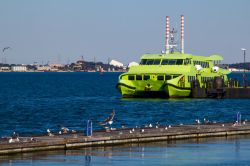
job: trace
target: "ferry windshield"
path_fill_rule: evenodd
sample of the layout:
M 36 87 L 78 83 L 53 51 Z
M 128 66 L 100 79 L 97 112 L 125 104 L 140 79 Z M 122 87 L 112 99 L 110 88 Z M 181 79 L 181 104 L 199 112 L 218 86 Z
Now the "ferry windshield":
M 183 63 L 183 59 L 163 59 L 161 64 L 164 65 L 182 65 Z
M 161 61 L 161 59 L 142 59 L 140 63 L 142 65 L 159 65 Z
M 142 59 L 140 63 L 142 65 L 161 65 L 159 64 L 164 65 L 182 65 L 184 60 L 182 59 L 162 59 L 162 62 L 161 59 Z

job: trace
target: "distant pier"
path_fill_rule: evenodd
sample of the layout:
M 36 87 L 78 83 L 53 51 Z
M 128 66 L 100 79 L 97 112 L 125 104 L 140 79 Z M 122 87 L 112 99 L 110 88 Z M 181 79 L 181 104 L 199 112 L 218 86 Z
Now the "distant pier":
M 139 143 L 143 142 L 166 141 L 171 140 L 197 138 L 197 139 L 207 137 L 226 137 L 232 135 L 243 135 L 250 134 L 250 122 L 244 122 L 239 124 L 233 123 L 220 123 L 202 124 L 186 125 L 164 126 L 152 126 L 152 127 L 120 129 L 112 130 L 108 132 L 104 131 L 94 131 L 92 136 L 84 136 L 83 132 L 79 133 L 57 134 L 52 135 L 54 136 L 41 135 L 43 136 L 37 136 L 23 137 L 19 136 L 19 142 L 9 143 L 9 138 L 0 138 L 0 155 L 7 155 L 17 153 L 21 153 L 38 151 L 51 150 L 66 150 L 76 148 L 88 147 L 97 146 L 111 146 L 120 144 Z
M 237 99 L 235 98 L 242 99 L 250 99 L 250 81 L 245 80 L 245 86 L 239 86 L 239 81 L 235 80 L 231 80 L 227 82 L 224 82 L 223 78 L 219 77 L 216 77 L 211 81 L 206 82 L 201 88 L 199 81 L 197 80 L 193 81 L 192 84 L 191 89 L 191 93 L 190 97 L 195 98 L 218 98 L 223 99 L 221 98 L 230 99 Z

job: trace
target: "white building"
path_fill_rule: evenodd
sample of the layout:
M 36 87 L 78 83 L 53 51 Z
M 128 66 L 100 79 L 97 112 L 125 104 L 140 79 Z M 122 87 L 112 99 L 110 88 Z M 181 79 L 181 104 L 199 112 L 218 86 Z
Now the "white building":
M 10 71 L 10 67 L 0 67 L 0 71 Z
M 122 63 L 115 60 L 111 60 L 109 64 L 117 67 L 123 67 L 123 64 Z
M 136 66 L 140 65 L 136 62 L 131 62 L 128 64 L 128 68 L 130 68 L 132 66 Z
M 11 69 L 11 71 L 16 72 L 26 72 L 27 71 L 27 67 L 25 66 L 12 66 Z

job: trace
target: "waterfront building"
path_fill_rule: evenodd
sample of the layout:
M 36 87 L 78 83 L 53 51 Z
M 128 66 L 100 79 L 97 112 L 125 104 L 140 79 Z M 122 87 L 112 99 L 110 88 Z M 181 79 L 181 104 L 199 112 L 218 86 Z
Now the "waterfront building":
M 16 72 L 26 72 L 27 71 L 27 67 L 25 66 L 11 66 L 11 71 Z

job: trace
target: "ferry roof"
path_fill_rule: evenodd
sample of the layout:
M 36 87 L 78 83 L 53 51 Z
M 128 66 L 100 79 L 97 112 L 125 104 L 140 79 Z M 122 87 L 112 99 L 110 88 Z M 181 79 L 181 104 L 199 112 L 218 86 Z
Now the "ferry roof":
M 223 57 L 219 55 L 212 55 L 208 57 L 202 56 L 195 56 L 191 54 L 182 54 L 178 52 L 174 52 L 176 53 L 166 54 L 145 54 L 140 58 L 143 59 L 187 59 L 191 58 L 191 59 L 207 61 L 223 60 Z

